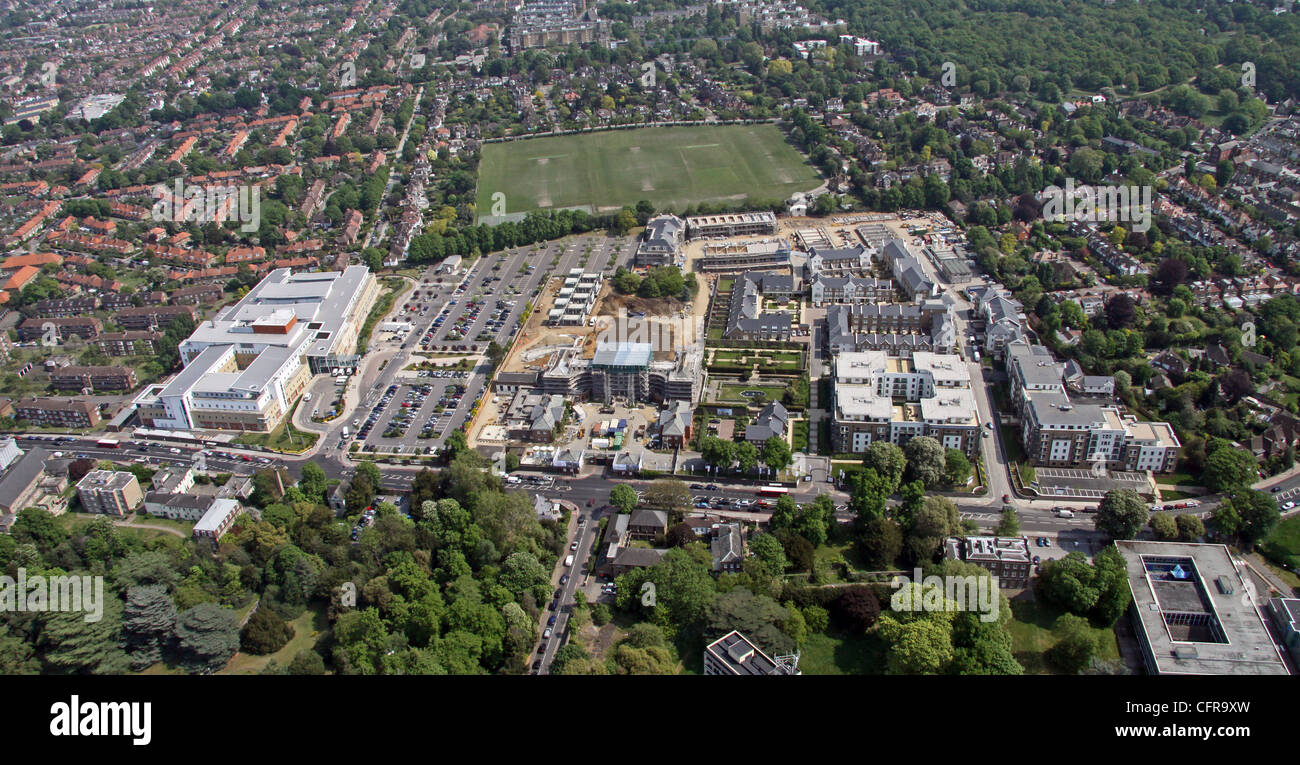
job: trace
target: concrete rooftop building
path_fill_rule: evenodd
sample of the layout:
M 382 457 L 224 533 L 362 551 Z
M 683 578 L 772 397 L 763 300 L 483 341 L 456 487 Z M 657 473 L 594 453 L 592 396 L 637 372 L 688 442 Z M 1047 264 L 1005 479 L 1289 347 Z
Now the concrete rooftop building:
M 1129 614 L 1149 673 L 1172 675 L 1287 675 L 1288 668 L 1264 621 L 1251 584 L 1225 545 L 1125 540 L 1114 543 L 1126 562 L 1129 585 L 1133 596 Z

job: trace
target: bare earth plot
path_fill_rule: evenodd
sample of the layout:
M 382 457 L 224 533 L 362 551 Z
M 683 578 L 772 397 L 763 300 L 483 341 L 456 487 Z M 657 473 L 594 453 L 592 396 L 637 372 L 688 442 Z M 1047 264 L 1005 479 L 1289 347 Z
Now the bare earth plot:
M 737 202 L 747 198 L 755 200 L 786 199 L 795 193 L 816 188 L 821 181 L 814 169 L 773 124 L 745 125 L 649 128 L 619 130 L 487 144 L 483 147 L 478 190 L 478 210 L 484 214 L 492 209 L 492 195 L 500 191 L 506 195 L 506 216 L 542 209 L 582 208 L 594 213 L 608 212 L 646 199 L 659 209 L 678 210 L 700 202 Z M 481 222 L 493 222 L 488 215 L 480 215 Z

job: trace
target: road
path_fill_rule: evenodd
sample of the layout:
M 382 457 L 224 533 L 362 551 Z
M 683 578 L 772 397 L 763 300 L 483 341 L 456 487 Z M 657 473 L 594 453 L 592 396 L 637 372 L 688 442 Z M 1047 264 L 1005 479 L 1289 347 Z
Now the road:
M 558 587 L 560 595 L 552 601 L 553 610 L 549 607 L 543 614 L 539 628 L 539 635 L 545 635 L 549 618 L 553 615 L 556 621 L 550 638 L 541 637 L 537 651 L 540 655 L 533 670 L 534 674 L 549 674 L 549 669 L 558 649 L 568 642 L 567 632 L 574 602 L 574 593 L 589 578 L 588 562 L 599 528 L 599 509 L 591 510 L 582 507 L 570 518 L 568 538 L 570 542 L 577 540 L 577 549 L 563 554 L 575 556 L 573 567 L 564 566 L 563 557 L 552 580 L 552 586 Z M 565 575 L 569 577 L 562 586 L 559 582 Z

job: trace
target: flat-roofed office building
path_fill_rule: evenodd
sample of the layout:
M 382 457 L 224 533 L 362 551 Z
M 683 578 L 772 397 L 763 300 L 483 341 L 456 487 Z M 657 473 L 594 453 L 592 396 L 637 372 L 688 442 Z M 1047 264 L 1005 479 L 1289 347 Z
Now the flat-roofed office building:
M 1129 616 L 1148 671 L 1153 674 L 1178 675 L 1285 675 L 1290 674 L 1279 647 L 1273 640 L 1246 574 L 1225 545 L 1128 540 L 1114 543 L 1124 559 L 1133 598 Z

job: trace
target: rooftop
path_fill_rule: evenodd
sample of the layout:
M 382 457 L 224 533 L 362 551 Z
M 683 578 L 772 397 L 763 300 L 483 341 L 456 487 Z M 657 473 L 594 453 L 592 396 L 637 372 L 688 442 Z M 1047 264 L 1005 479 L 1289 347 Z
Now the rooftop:
M 1138 637 L 1149 646 L 1149 659 L 1159 674 L 1193 675 L 1216 674 L 1253 675 L 1285 675 L 1289 672 L 1260 614 L 1253 592 L 1225 545 L 1123 540 L 1114 543 L 1126 562 Z

